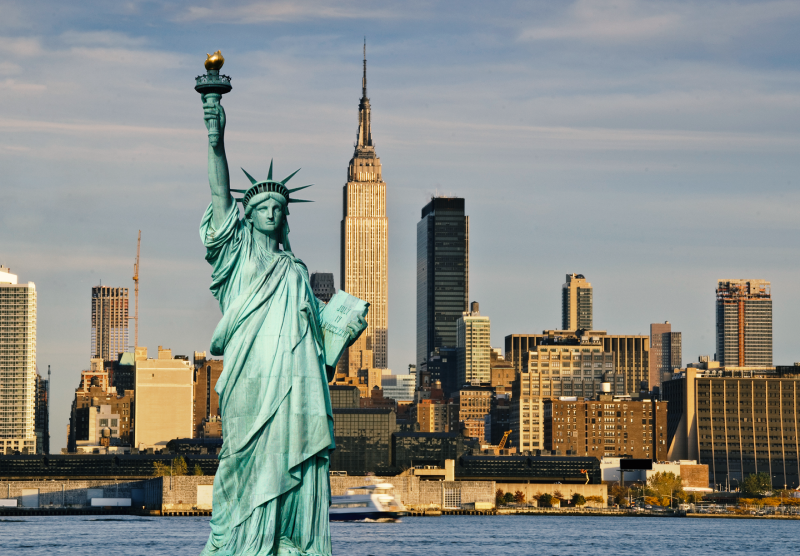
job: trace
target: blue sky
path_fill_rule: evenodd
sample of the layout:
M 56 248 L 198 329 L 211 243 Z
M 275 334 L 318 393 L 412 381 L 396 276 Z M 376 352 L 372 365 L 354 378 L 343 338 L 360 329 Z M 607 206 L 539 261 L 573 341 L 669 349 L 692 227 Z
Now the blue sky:
M 227 149 L 230 165 L 264 177 L 273 156 L 278 176 L 302 168 L 295 181 L 316 184 L 309 194 L 316 202 L 291 211 L 292 246 L 312 270 L 338 272 L 341 193 L 356 131 L 363 39 L 366 35 L 374 137 L 387 185 L 390 244 L 390 367 L 402 373 L 414 359 L 415 229 L 420 210 L 432 193 L 464 196 L 470 219 L 470 295 L 492 319 L 492 342 L 501 347 L 504 335 L 560 326 L 560 287 L 567 272 L 583 272 L 595 287 L 595 327 L 614 333 L 648 333 L 650 323 L 669 320 L 684 337 L 684 363 L 714 352 L 714 287 L 718 278 L 764 278 L 772 281 L 774 305 L 774 359 L 782 365 L 800 360 L 793 315 L 800 313 L 798 194 L 800 133 L 800 5 L 796 2 L 649 2 L 614 0 L 566 2 L 227 2 L 223 8 L 212 2 L 0 2 L 0 83 L 5 101 L 0 120 L 0 262 L 37 287 L 39 297 L 38 362 L 40 371 L 53 366 L 52 448 L 64 447 L 69 403 L 89 356 L 90 286 L 130 286 L 137 230 L 142 229 L 140 344 L 154 352 L 159 344 L 184 354 L 206 349 L 220 313 L 208 290 L 210 275 L 196 229 L 209 197 L 206 174 L 206 134 L 194 82 L 207 53 L 221 48 L 235 89 L 223 99 L 228 115 Z M 234 183 L 247 184 L 245 176 L 233 172 Z

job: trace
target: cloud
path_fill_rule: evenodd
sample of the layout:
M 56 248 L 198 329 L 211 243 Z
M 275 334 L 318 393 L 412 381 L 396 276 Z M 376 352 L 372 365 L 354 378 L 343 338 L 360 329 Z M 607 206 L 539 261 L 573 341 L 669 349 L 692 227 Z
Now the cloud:
M 176 20 L 184 22 L 212 20 L 218 22 L 249 24 L 255 24 L 271 22 L 285 22 L 318 19 L 379 19 L 407 17 L 395 9 L 379 9 L 367 7 L 360 3 L 333 2 L 327 1 L 297 1 L 295 2 L 259 2 L 236 7 L 219 7 L 191 6 L 178 16 Z
M 654 42 L 659 40 L 688 41 L 695 43 L 725 43 L 755 30 L 761 24 L 780 21 L 800 16 L 800 6 L 797 2 L 781 0 L 769 2 L 744 3 L 718 2 L 677 3 L 673 2 L 645 2 L 638 0 L 576 0 L 558 22 L 528 27 L 521 31 L 518 38 L 523 41 L 574 40 L 602 43 Z
M 119 48 L 141 48 L 150 42 L 144 37 L 132 37 L 126 34 L 109 30 L 97 31 L 81 31 L 72 30 L 62 33 L 60 36 L 61 41 L 66 45 L 73 46 L 101 46 Z

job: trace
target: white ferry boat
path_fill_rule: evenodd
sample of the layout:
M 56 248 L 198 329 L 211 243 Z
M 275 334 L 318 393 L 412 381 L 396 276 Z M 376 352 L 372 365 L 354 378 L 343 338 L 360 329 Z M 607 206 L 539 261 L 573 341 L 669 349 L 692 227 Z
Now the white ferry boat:
M 330 521 L 361 521 L 365 520 L 378 521 L 395 521 L 400 517 L 407 514 L 404 506 L 387 491 L 394 488 L 390 483 L 373 484 L 348 489 L 344 496 L 332 496 L 332 501 L 329 512 Z

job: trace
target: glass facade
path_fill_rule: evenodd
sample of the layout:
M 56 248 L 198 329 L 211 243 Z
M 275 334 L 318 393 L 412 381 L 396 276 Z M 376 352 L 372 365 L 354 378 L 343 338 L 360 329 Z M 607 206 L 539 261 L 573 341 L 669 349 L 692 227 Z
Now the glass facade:
M 464 451 L 464 437 L 457 433 L 422 433 L 418 432 L 406 433 L 397 432 L 393 436 L 393 465 L 399 471 L 422 465 L 431 465 L 444 468 L 446 459 L 457 459 Z
M 392 472 L 392 436 L 396 428 L 396 413 L 390 409 L 333 409 L 336 448 L 331 454 L 330 469 L 334 471 L 345 471 L 350 475 L 364 475 L 371 472 L 379 474 Z
M 467 308 L 468 296 L 469 236 L 469 222 L 464 209 L 464 198 L 434 197 L 422 210 L 422 216 L 417 226 L 417 368 L 422 370 L 436 348 L 456 348 L 456 322 Z M 452 381 L 442 380 L 443 385 Z
M 558 482 L 568 484 L 601 484 L 600 461 L 594 457 L 534 456 L 468 456 L 464 455 L 456 460 L 455 475 L 457 480 L 483 480 L 528 481 L 532 483 L 549 483 Z
M 360 392 L 357 386 L 344 386 L 330 385 L 329 389 L 331 401 L 331 405 L 333 409 L 358 409 L 360 406 Z

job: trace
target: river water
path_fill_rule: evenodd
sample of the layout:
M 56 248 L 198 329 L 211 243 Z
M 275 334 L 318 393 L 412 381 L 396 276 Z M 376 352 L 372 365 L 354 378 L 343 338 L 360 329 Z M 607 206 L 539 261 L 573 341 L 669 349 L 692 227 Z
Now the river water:
M 800 521 L 706 518 L 586 517 L 552 516 L 445 516 L 421 518 L 405 518 L 399 523 L 331 523 L 334 554 L 347 556 L 480 555 L 579 555 L 583 556 L 617 554 L 712 555 L 730 554 L 800 555 Z M 0 517 L 0 555 L 29 555 L 196 556 L 201 551 L 208 534 L 208 518 L 194 517 L 61 516 L 45 517 Z

